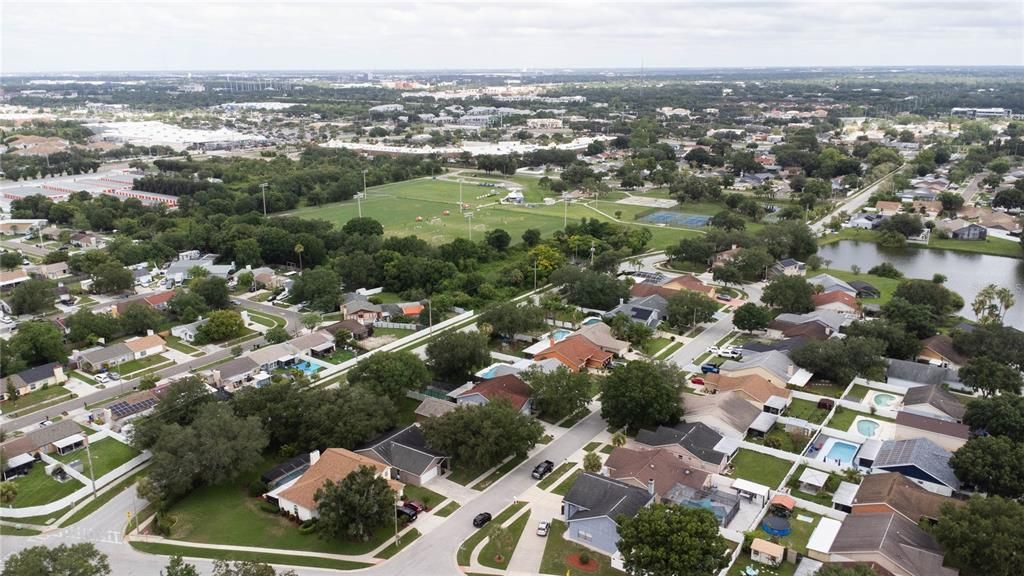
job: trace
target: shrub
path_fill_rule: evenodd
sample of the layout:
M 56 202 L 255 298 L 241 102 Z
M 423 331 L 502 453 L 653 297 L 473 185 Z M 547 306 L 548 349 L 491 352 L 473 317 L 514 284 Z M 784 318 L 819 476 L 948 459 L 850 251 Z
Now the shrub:
M 307 535 L 313 533 L 317 530 L 317 523 L 315 519 L 312 519 L 305 521 L 300 525 L 298 529 L 300 534 Z
M 591 559 L 589 553 L 585 551 L 584 551 L 579 554 L 579 561 L 581 565 L 588 565 Z
M 766 436 L 764 440 L 764 446 L 770 448 L 779 449 L 782 444 L 781 440 L 777 437 L 773 436 Z
M 265 500 L 260 503 L 259 507 L 263 511 L 272 514 L 276 514 L 280 511 L 277 505 Z
M 248 492 L 251 497 L 259 497 L 268 491 L 268 486 L 261 479 L 257 478 L 250 482 L 248 486 Z

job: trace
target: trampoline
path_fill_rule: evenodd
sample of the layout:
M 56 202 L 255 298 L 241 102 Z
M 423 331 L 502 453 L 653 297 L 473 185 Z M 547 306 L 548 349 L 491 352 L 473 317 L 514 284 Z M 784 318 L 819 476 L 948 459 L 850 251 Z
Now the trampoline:
M 697 228 L 706 226 L 711 217 L 706 215 L 689 214 L 669 211 L 657 211 L 640 218 L 641 221 L 649 223 L 683 227 Z
M 783 537 L 789 535 L 791 531 L 790 521 L 788 519 L 772 515 L 767 515 L 762 524 L 762 529 L 768 534 L 774 536 Z

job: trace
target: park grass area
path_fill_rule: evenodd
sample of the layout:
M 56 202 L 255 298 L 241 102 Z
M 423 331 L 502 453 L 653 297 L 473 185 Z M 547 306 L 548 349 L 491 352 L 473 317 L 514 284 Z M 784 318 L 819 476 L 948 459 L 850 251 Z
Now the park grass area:
M 793 464 L 789 461 L 747 449 L 740 448 L 731 463 L 733 470 L 731 476 L 744 479 L 773 489 L 777 489 Z
M 418 538 L 419 538 L 421 534 L 417 529 L 413 528 L 399 535 L 397 545 L 394 542 L 374 556 L 380 559 L 389 559 Z
M 486 477 L 472 486 L 471 489 L 482 491 L 488 488 L 506 474 L 518 466 L 527 459 L 527 455 L 513 457 L 500 466 Z
M 522 514 L 506 528 L 510 535 L 510 546 L 505 555 L 504 553 L 499 561 L 498 557 L 499 549 L 494 542 L 489 539 L 480 550 L 477 559 L 480 564 L 487 567 L 500 570 L 508 569 L 508 565 L 521 538 L 523 532 L 530 518 L 530 512 Z
M 572 556 L 577 556 L 584 552 L 591 558 L 590 562 L 595 565 L 594 570 L 585 572 L 597 576 L 625 576 L 625 573 L 611 567 L 610 558 L 573 542 L 565 539 L 564 534 L 568 527 L 562 520 L 553 520 L 546 541 L 540 568 L 540 573 L 560 576 L 567 574 L 579 574 L 584 573 L 574 564 L 567 560 Z
M 770 541 L 794 550 L 803 555 L 807 554 L 806 547 L 811 534 L 822 516 L 800 508 L 795 508 L 790 518 L 791 533 L 785 537 L 770 536 L 760 525 L 754 532 L 754 537 Z M 801 516 L 811 518 L 810 522 L 799 520 Z
M 625 212 L 638 207 L 604 202 L 593 209 L 581 203 L 572 203 L 567 207 L 560 205 L 525 207 L 497 204 L 500 197 L 493 188 L 463 184 L 462 201 L 470 206 L 473 216 L 471 221 L 459 214 L 459 184 L 455 182 L 422 178 L 415 180 L 392 183 L 370 188 L 361 203 L 363 216 L 373 218 L 382 223 L 386 235 L 415 235 L 434 244 L 448 243 L 457 238 L 481 238 L 490 230 L 502 228 L 518 241 L 525 229 L 536 228 L 546 236 L 563 228 L 565 216 L 574 221 L 584 218 L 595 218 L 602 221 L 612 221 L 613 217 L 604 215 L 620 210 L 624 213 L 623 225 L 638 227 L 642 225 L 626 219 Z M 359 215 L 356 200 L 349 201 L 302 208 L 286 213 L 293 216 L 326 220 L 339 226 Z M 677 243 L 680 238 L 700 234 L 692 230 L 647 226 L 653 235 L 652 246 L 664 247 Z M 527 193 L 529 197 L 535 196 L 528 183 Z
M 90 476 L 90 459 L 85 448 L 80 449 L 68 454 L 55 456 L 56 459 L 66 464 L 79 459 L 82 463 L 81 472 L 88 477 L 99 478 L 140 454 L 138 450 L 111 437 L 107 437 L 92 443 L 89 448 L 91 455 L 94 476 Z
M 14 400 L 6 400 L 0 404 L 0 411 L 5 414 L 24 411 L 34 409 L 41 409 L 43 404 L 48 405 L 58 399 L 63 400 L 71 399 L 75 396 L 63 386 L 48 386 L 20 396 Z
M 818 408 L 816 403 L 812 401 L 797 398 L 793 398 L 785 411 L 786 416 L 802 419 L 814 424 L 819 424 L 823 422 L 828 415 L 828 410 Z
M 828 274 L 847 282 L 857 280 L 865 282 L 872 285 L 880 292 L 880 298 L 863 298 L 860 302 L 879 304 L 885 304 L 891 299 L 895 291 L 902 280 L 868 274 L 864 272 L 857 274 L 851 271 L 828 268 L 820 271 L 821 273 Z M 808 276 L 818 275 L 813 273 Z
M 178 336 L 169 335 L 164 338 L 168 347 L 180 352 L 191 355 L 197 352 L 201 352 L 200 350 L 182 341 Z
M 17 489 L 17 494 L 11 506 L 15 508 L 22 508 L 36 506 L 53 502 L 70 495 L 83 486 L 80 482 L 72 478 L 62 483 L 49 476 L 45 472 L 43 463 L 37 462 L 32 468 L 29 474 L 12 480 Z
M 169 556 L 180 556 L 188 558 L 203 558 L 216 560 L 257 562 L 278 565 L 288 565 L 330 569 L 343 571 L 356 570 L 371 567 L 371 564 L 326 558 L 269 553 L 251 552 L 202 548 L 158 543 L 131 541 L 130 545 L 135 549 L 147 553 Z
M 113 486 L 105 489 L 98 497 L 90 500 L 60 524 L 61 527 L 67 527 L 81 520 L 97 510 L 116 496 L 135 483 L 139 475 L 145 470 L 141 469 L 137 469 L 136 471 Z M 135 519 L 139 521 L 142 519 Z
M 75 378 L 81 381 L 94 386 L 96 385 L 96 381 L 91 377 L 83 372 L 77 370 L 73 370 L 68 373 L 69 378 Z
M 41 534 L 41 531 L 30 528 L 5 525 L 0 524 L 0 536 L 35 536 Z
M 246 309 L 246 313 L 252 321 L 260 324 L 269 328 L 276 326 L 285 327 L 287 324 L 287 320 L 282 317 L 254 310 Z
M 460 508 L 460 504 L 455 501 L 450 501 L 444 506 L 440 509 L 433 513 L 439 517 L 448 517 Z
M 575 462 L 565 462 L 557 467 L 536 485 L 542 490 L 546 490 L 578 464 Z
M 418 331 L 415 330 L 396 328 L 383 328 L 374 327 L 373 332 L 373 337 L 386 336 L 392 336 L 398 339 L 400 339 Z
M 504 509 L 502 512 L 493 517 L 491 521 L 482 528 L 473 533 L 470 537 L 465 540 L 458 550 L 457 555 L 457 559 L 459 566 L 469 566 L 471 563 L 471 556 L 473 552 L 483 539 L 489 536 L 493 527 L 502 525 L 508 520 L 517 512 L 528 504 L 524 501 L 518 501 Z
M 160 354 L 155 354 L 137 359 L 121 363 L 117 367 L 118 371 L 124 376 L 130 375 L 154 366 L 164 363 L 169 362 L 169 359 Z
M 572 472 L 570 476 L 557 485 L 551 492 L 563 496 L 567 495 L 571 488 L 582 473 L 582 470 L 578 469 Z
M 648 339 L 642 346 L 642 352 L 648 356 L 652 357 L 656 355 L 666 347 L 672 343 L 668 338 L 657 337 Z
M 403 490 L 403 495 L 409 500 L 419 502 L 425 505 L 430 510 L 444 501 L 446 497 L 427 488 L 410 484 L 406 484 Z

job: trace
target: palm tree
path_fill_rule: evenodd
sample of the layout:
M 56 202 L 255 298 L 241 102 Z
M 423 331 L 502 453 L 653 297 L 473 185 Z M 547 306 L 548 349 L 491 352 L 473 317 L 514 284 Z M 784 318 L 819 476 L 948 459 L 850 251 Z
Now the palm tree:
M 300 269 L 300 273 L 302 270 L 302 253 L 304 252 L 304 248 L 301 243 L 297 243 L 294 248 L 295 253 L 298 255 L 299 259 Z
M 1011 290 L 1005 287 L 1001 287 L 996 290 L 995 297 L 1000 308 L 999 319 L 1001 322 L 1005 314 L 1015 303 L 1015 299 Z
M 626 441 L 626 436 L 621 432 L 616 432 L 611 439 L 611 444 L 615 447 L 621 447 L 625 445 Z

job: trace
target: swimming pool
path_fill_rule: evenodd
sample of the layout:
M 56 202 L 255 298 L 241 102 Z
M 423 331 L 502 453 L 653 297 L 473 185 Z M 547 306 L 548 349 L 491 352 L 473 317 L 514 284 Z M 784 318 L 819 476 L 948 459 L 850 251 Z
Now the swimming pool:
M 324 368 L 322 365 L 305 360 L 301 362 L 293 365 L 293 367 L 298 369 L 305 373 L 308 376 L 312 375 Z
M 822 462 L 837 464 L 845 467 L 852 466 L 855 455 L 859 449 L 859 445 L 830 438 L 826 443 L 822 451 L 823 455 Z
M 896 399 L 895 395 L 884 393 L 876 393 L 873 398 L 873 402 L 876 406 L 881 407 L 887 407 L 893 403 Z
M 583 320 L 581 324 L 583 326 L 588 326 L 603 321 L 600 317 L 593 316 L 595 317 L 589 317 Z
M 551 336 L 554 340 L 554 341 L 558 342 L 566 338 L 572 334 L 572 331 L 564 329 L 558 329 L 551 332 Z
M 856 424 L 857 431 L 862 435 L 869 438 L 875 436 L 880 426 L 880 423 L 874 420 L 864 419 L 859 419 Z

